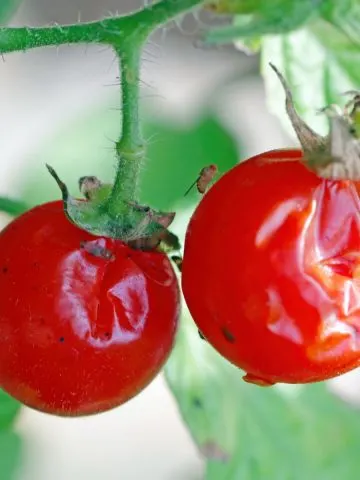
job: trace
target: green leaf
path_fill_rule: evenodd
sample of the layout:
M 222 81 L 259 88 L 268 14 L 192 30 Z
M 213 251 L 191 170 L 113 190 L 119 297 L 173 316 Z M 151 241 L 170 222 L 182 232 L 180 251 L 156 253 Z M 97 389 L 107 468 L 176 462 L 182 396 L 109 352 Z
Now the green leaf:
M 7 213 L 10 215 L 15 216 L 19 215 L 23 213 L 28 209 L 27 205 L 23 202 L 19 200 L 15 200 L 10 198 L 4 197 L 0 197 L 0 211 Z
M 19 436 L 15 433 L 11 431 L 0 431 L 0 476 L 1 480 L 14 480 L 16 477 L 16 472 L 21 456 L 21 440 Z
M 22 1 L 23 0 L 1 0 L 0 3 L 0 25 L 5 25 L 11 18 L 16 12 Z
M 320 7 L 322 17 L 337 28 L 346 35 L 348 36 L 348 38 L 359 46 L 360 44 L 360 0 L 326 0 L 328 1 L 323 1 Z
M 0 390 L 0 431 L 7 428 L 11 426 L 20 410 L 21 406 L 19 402 L 16 401 L 11 397 L 4 392 L 5 391 Z M 0 450 L 0 457 L 1 455 L 1 448 Z
M 166 378 L 179 406 L 180 411 L 195 441 L 208 459 L 206 473 L 206 480 L 236 480 L 240 479 L 253 480 L 273 479 L 280 480 L 333 480 L 358 478 L 358 453 L 360 449 L 360 412 L 353 410 L 330 394 L 324 385 L 298 386 L 282 385 L 266 389 L 243 382 L 241 372 L 218 355 L 205 341 L 201 340 L 191 318 L 185 314 L 178 336 L 175 348 L 166 367 Z
M 285 113 L 284 93 L 279 81 L 267 63 L 272 62 L 285 76 L 293 92 L 296 107 L 304 119 L 308 123 L 320 134 L 327 134 L 328 124 L 325 115 L 318 115 L 318 109 L 333 103 L 339 103 L 340 96 L 344 91 L 358 89 L 360 84 L 360 48 L 338 30 L 323 21 L 318 21 L 310 27 L 302 29 L 287 35 L 269 36 L 263 39 L 262 56 L 262 71 L 265 81 L 268 104 L 271 111 L 278 115 L 289 132 L 293 133 Z
M 246 9 L 243 9 L 242 1 L 238 0 L 239 7 L 238 11 L 247 15 L 239 15 L 234 17 L 233 25 L 214 29 L 207 33 L 205 41 L 210 44 L 217 44 L 228 43 L 248 37 L 257 37 L 266 35 L 286 33 L 295 30 L 312 21 L 320 15 L 320 3 L 314 4 L 314 0 L 286 0 L 258 1 L 252 3 L 252 8 L 248 5 Z M 231 1 L 231 8 L 230 12 L 235 12 L 235 1 Z
M 20 410 L 21 405 L 11 397 L 1 390 L 0 391 L 0 476 L 1 480 L 13 480 L 16 472 L 16 468 L 19 464 L 21 457 L 21 440 L 19 436 L 11 430 L 14 423 Z

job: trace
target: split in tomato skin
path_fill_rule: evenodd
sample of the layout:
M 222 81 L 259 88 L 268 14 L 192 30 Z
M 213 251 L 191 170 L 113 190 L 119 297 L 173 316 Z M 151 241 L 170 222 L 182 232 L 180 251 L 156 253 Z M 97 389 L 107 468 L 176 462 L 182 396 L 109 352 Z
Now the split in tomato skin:
M 168 258 L 162 253 L 133 250 L 119 240 L 91 236 L 68 221 L 63 211 L 62 202 L 52 202 L 31 209 L 6 227 L 0 235 L 0 387 L 26 405 L 44 412 L 64 416 L 75 416 L 92 414 L 108 410 L 125 402 L 138 393 L 152 381 L 164 364 L 173 346 L 179 315 L 179 290 L 176 276 Z
M 350 181 L 323 180 L 304 166 L 301 150 L 275 150 L 256 156 L 238 165 L 224 175 L 206 194 L 192 216 L 186 235 L 182 275 L 182 286 L 186 302 L 197 326 L 209 343 L 223 356 L 247 373 L 244 380 L 261 385 L 270 385 L 276 383 L 305 383 L 325 380 L 354 369 L 360 364 L 360 203 L 358 195 L 358 185 Z

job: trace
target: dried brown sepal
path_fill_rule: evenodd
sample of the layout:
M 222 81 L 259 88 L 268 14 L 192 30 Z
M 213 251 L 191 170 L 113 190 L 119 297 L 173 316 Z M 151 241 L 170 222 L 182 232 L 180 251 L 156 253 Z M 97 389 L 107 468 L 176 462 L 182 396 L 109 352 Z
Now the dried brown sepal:
M 138 238 L 136 239 L 127 241 L 127 243 L 132 249 L 136 250 L 151 251 L 156 250 L 159 246 L 161 242 L 161 239 L 154 235 L 153 237 Z
M 177 252 L 181 249 L 181 245 L 178 237 L 173 233 L 170 230 L 166 229 L 162 237 L 161 244 L 161 248 L 164 253 L 169 253 Z
M 204 194 L 206 191 L 210 183 L 211 183 L 218 172 L 218 168 L 215 164 L 211 164 L 211 165 L 204 167 L 200 172 L 198 177 L 197 178 L 191 185 L 185 193 L 184 196 L 185 196 L 190 192 L 192 188 L 196 185 L 197 189 L 200 194 Z
M 214 164 L 212 164 L 208 166 L 203 168 L 200 173 L 197 182 L 197 188 L 199 193 L 204 194 L 206 191 L 209 185 L 213 180 L 218 171 L 218 167 Z
M 359 92 L 350 92 L 354 94 L 352 100 L 348 102 L 344 111 L 333 105 L 326 107 L 320 111 L 328 116 L 330 129 L 328 136 L 321 136 L 314 132 L 301 118 L 297 113 L 295 108 L 291 91 L 286 81 L 282 75 L 274 65 L 269 64 L 277 75 L 284 89 L 286 97 L 286 110 L 304 152 L 304 161 L 307 167 L 316 172 L 320 177 L 336 180 L 349 180 L 360 181 L 360 143 L 358 130 L 360 119 L 356 118 L 359 113 L 360 101 Z
M 353 120 L 357 113 L 359 112 L 360 108 L 360 91 L 355 90 L 351 90 L 351 91 L 344 92 L 344 94 L 342 95 L 351 96 L 350 100 L 346 103 L 344 110 L 345 115 L 350 119 Z
M 330 132 L 327 138 L 327 151 L 330 161 L 325 165 L 317 168 L 317 173 L 324 178 L 336 179 L 360 180 L 360 142 L 354 134 L 351 124 L 346 117 L 335 114 L 330 114 Z
M 163 228 L 155 232 L 151 236 L 145 237 L 132 239 L 127 241 L 127 243 L 131 248 L 136 249 L 140 249 L 146 251 L 153 250 L 157 250 L 160 252 L 168 254 L 180 250 L 181 246 L 178 237 L 167 229 L 165 225 L 168 222 L 164 218 L 159 220 L 164 224 L 159 223 Z
M 324 149 L 326 145 L 326 139 L 311 129 L 297 113 L 294 104 L 292 93 L 285 79 L 278 69 L 271 63 L 269 64 L 278 77 L 283 87 L 286 98 L 286 111 L 304 152 L 305 153 Z
M 171 258 L 172 262 L 173 261 L 177 268 L 180 273 L 182 272 L 182 270 L 183 258 L 179 255 L 172 255 Z
M 95 242 L 84 241 L 80 243 L 80 245 L 81 249 L 96 257 L 102 258 L 106 260 L 110 260 L 111 261 L 115 259 L 113 252 L 106 248 L 100 245 Z
M 223 450 L 217 442 L 211 440 L 199 446 L 200 452 L 206 459 L 222 463 L 228 463 L 231 459 L 229 454 Z
M 87 200 L 91 200 L 92 199 L 94 195 L 102 185 L 102 183 L 97 177 L 93 176 L 84 176 L 79 179 L 79 189 L 82 194 Z

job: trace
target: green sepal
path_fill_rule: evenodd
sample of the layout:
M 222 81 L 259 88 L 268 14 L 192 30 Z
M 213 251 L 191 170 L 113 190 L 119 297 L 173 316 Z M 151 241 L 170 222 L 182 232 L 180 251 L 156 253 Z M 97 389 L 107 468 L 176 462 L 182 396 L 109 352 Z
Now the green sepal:
M 87 192 L 86 199 L 78 199 L 71 196 L 66 185 L 59 177 L 54 169 L 50 166 L 46 165 L 49 172 L 55 180 L 61 190 L 64 207 L 64 211 L 68 219 L 77 226 L 82 229 L 93 235 L 119 239 L 125 242 L 135 242 L 141 239 L 155 240 L 155 243 L 151 242 L 151 246 L 156 245 L 161 239 L 174 219 L 176 213 L 170 212 L 161 212 L 155 211 L 147 206 L 143 206 L 130 202 L 123 202 L 119 206 L 117 215 L 110 214 L 107 207 L 110 194 L 112 190 L 112 186 L 98 182 L 98 188 L 94 188 L 91 193 Z M 83 177 L 79 182 L 81 188 L 84 179 L 93 177 Z

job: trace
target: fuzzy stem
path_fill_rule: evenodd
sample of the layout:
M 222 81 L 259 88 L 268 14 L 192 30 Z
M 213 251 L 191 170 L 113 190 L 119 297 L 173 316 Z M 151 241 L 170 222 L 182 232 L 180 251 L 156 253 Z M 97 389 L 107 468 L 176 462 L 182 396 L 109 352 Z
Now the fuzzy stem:
M 120 54 L 121 66 L 122 107 L 123 112 L 122 127 L 122 135 L 120 140 L 116 145 L 117 154 L 120 155 L 126 152 L 135 153 L 142 145 L 141 126 L 140 128 L 139 113 L 140 75 L 141 46 L 132 44 L 127 46 L 127 48 L 123 48 Z
M 132 42 L 120 52 L 121 63 L 122 109 L 122 132 L 120 140 L 116 144 L 116 151 L 118 159 L 118 166 L 114 185 L 108 203 L 108 210 L 110 214 L 115 215 L 122 209 L 124 201 L 132 201 L 136 200 L 138 190 L 139 174 L 144 156 L 144 148 L 139 117 L 140 70 L 141 56 L 141 44 L 137 45 Z
M 0 54 L 22 51 L 45 46 L 59 46 L 64 44 L 97 43 L 107 44 L 121 50 L 121 44 L 128 35 L 136 34 L 137 38 L 145 40 L 152 31 L 181 13 L 201 4 L 204 0 L 163 0 L 153 5 L 128 15 L 110 18 L 94 22 L 60 26 L 56 25 L 36 28 L 26 27 L 15 28 L 5 27 L 0 27 Z
M 116 144 L 116 151 L 118 159 L 118 164 L 116 176 L 113 188 L 107 204 L 107 209 L 111 216 L 116 216 L 127 208 L 125 202 L 137 202 L 139 182 L 139 175 L 145 155 L 144 142 L 142 136 L 139 111 L 140 72 L 141 52 L 143 44 L 152 31 L 181 12 L 199 3 L 199 0 L 165 0 L 147 8 L 128 17 L 128 25 L 133 33 L 116 51 L 121 60 L 122 114 L 122 130 L 120 139 Z
M 142 47 L 150 35 L 156 28 L 198 5 L 202 4 L 204 0 L 159 0 L 158 2 L 130 14 L 88 23 L 63 26 L 54 26 L 39 28 L 0 28 L 0 54 L 40 47 L 83 43 L 87 44 L 99 43 L 111 46 L 121 61 L 122 117 L 120 138 L 116 145 L 116 153 L 118 161 L 116 176 L 110 195 L 93 218 L 97 230 L 98 225 L 104 225 L 101 234 L 113 234 L 114 220 L 125 227 L 132 229 L 137 225 L 139 217 L 139 211 L 129 204 L 136 204 L 140 172 L 145 153 L 141 130 L 139 110 L 140 72 Z M 81 227 L 87 229 L 88 225 L 79 224 L 81 216 L 81 205 L 71 218 Z M 111 220 L 110 228 L 107 223 L 109 217 Z
M 163 24 L 168 22 L 177 16 L 205 2 L 202 0 L 162 0 L 134 14 L 130 19 L 136 23 L 140 23 L 145 37 L 149 36 L 154 30 Z

